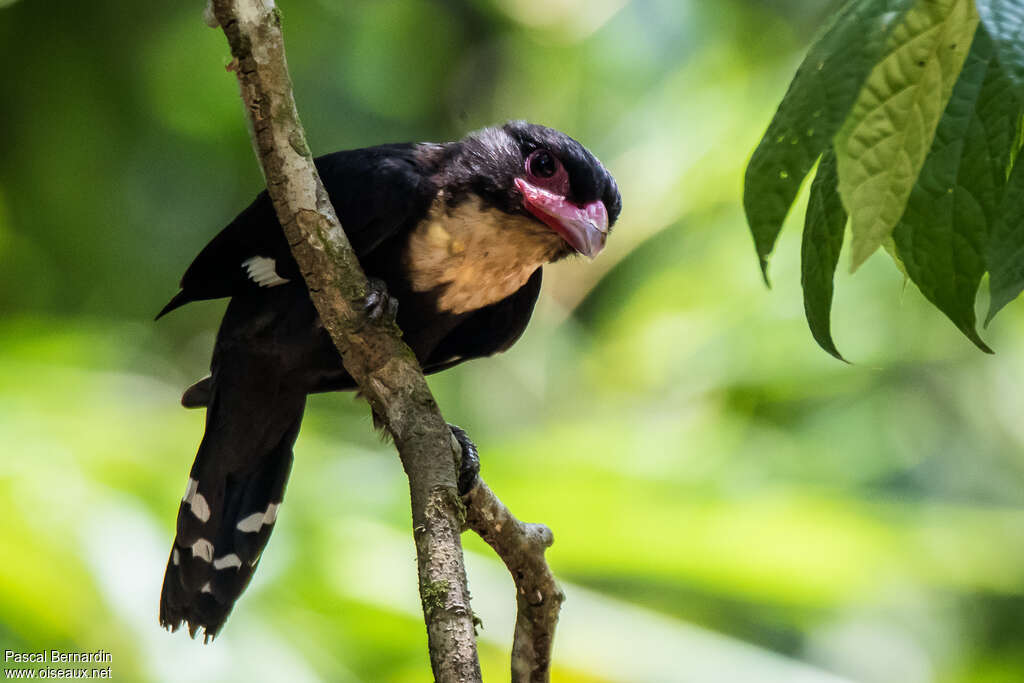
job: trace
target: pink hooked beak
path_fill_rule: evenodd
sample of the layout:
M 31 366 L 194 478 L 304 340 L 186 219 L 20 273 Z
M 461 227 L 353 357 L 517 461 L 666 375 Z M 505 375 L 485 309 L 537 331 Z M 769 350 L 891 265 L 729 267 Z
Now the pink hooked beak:
M 564 197 L 533 185 L 522 178 L 515 178 L 515 184 L 523 195 L 525 207 L 559 235 L 578 252 L 593 260 L 604 247 L 608 231 L 608 216 L 604 202 L 597 200 L 580 207 Z

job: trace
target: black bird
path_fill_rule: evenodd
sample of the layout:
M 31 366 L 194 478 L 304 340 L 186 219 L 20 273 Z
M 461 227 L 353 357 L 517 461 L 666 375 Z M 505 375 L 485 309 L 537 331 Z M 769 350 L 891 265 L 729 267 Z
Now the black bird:
M 541 266 L 577 252 L 593 259 L 601 250 L 622 206 L 616 182 L 599 161 L 577 141 L 554 129 L 513 121 L 501 127 L 486 128 L 453 143 L 394 144 L 329 154 L 315 161 L 340 221 L 372 285 L 367 304 L 373 314 L 394 310 L 404 337 L 427 374 L 508 349 L 524 332 L 541 288 Z M 213 351 L 211 375 L 187 389 L 181 400 L 186 407 L 207 406 L 206 427 L 178 513 L 176 534 L 166 570 L 160 604 L 160 624 L 174 631 L 185 621 L 191 636 L 202 626 L 206 640 L 216 635 L 252 575 L 274 525 L 292 462 L 292 450 L 309 393 L 355 388 L 314 308 L 265 190 L 200 252 L 182 278 L 179 291 L 157 317 L 192 301 L 231 296 Z M 475 470 L 459 480 L 461 490 L 472 484 Z M 469 445 L 464 433 L 452 427 L 460 441 Z

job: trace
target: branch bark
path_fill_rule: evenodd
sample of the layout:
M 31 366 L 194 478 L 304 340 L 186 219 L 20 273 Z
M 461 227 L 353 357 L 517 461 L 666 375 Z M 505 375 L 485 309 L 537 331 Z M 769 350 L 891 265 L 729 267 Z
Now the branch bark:
M 546 562 L 544 553 L 553 544 L 553 535 L 547 525 L 524 523 L 517 519 L 481 479 L 464 498 L 467 505 L 467 526 L 476 532 L 498 555 L 511 573 L 516 587 L 517 603 L 517 618 L 511 657 L 512 683 L 546 683 L 549 679 L 553 640 L 561 605 L 565 598 Z
M 552 544 L 552 533 L 544 526 L 519 522 L 481 480 L 465 498 L 466 510 L 455 493 L 460 451 L 427 385 L 413 352 L 400 340 L 400 331 L 392 321 L 370 322 L 362 310 L 369 286 L 316 170 L 295 105 L 278 14 L 272 0 L 212 0 L 206 11 L 207 24 L 222 27 L 234 58 L 231 68 L 237 75 L 250 126 L 251 138 L 279 219 L 321 319 L 340 354 L 345 367 L 392 436 L 409 480 L 420 589 L 434 678 L 443 683 L 468 683 L 481 680 L 460 537 L 463 521 L 493 547 L 511 572 L 517 588 L 517 622 L 512 653 L 512 681 L 548 681 L 554 632 L 563 596 L 546 564 L 543 551 Z
M 336 215 L 314 165 L 297 112 L 287 68 L 279 14 L 271 0 L 212 0 L 212 18 L 224 31 L 231 50 L 252 137 L 273 204 L 320 317 L 340 353 L 345 366 L 393 438 L 410 483 L 413 527 L 418 561 L 419 585 L 427 630 L 432 669 L 437 682 L 480 681 L 480 671 L 460 539 L 463 510 L 455 490 L 458 456 L 450 433 L 411 350 L 402 341 L 394 322 L 370 323 L 362 312 L 368 283 Z

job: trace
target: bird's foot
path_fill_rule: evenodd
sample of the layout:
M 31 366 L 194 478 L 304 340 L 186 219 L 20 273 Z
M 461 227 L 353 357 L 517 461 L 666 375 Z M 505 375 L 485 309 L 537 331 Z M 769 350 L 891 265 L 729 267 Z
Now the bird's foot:
M 459 471 L 458 482 L 458 494 L 463 497 L 470 492 L 477 482 L 480 469 L 480 462 L 477 448 L 464 430 L 454 424 L 448 424 L 452 434 L 461 447 L 462 454 Z
M 397 314 L 398 300 L 389 295 L 385 282 L 377 278 L 368 278 L 368 287 L 364 302 L 364 310 L 368 318 L 373 322 L 388 321 L 393 322 Z

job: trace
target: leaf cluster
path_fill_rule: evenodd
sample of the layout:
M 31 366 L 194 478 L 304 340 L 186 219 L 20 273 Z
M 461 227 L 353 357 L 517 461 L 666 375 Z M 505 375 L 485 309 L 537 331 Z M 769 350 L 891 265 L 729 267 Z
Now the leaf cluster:
M 805 219 L 802 246 L 802 280 L 806 317 L 816 342 L 840 360 L 830 327 L 834 275 L 848 225 L 852 272 L 880 247 L 885 248 L 908 278 L 980 349 L 991 352 L 977 332 L 974 303 L 984 274 L 989 273 L 990 305 L 985 324 L 1024 289 L 1024 165 L 1016 163 L 1021 144 L 1024 113 L 1024 0 L 849 0 L 835 15 L 808 52 L 746 169 L 744 206 L 766 282 L 768 258 L 802 182 L 817 163 Z

